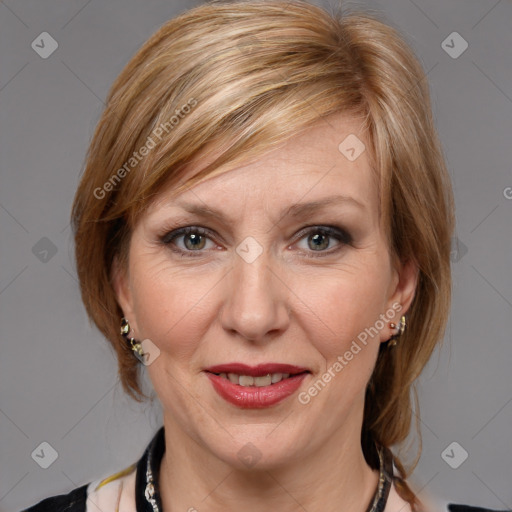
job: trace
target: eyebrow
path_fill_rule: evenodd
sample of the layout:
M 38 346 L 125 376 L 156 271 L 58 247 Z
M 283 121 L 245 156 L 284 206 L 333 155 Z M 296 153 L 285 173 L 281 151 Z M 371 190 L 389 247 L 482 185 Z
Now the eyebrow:
M 280 219 L 288 215 L 295 218 L 307 217 L 318 211 L 321 211 L 335 205 L 346 204 L 351 204 L 362 210 L 366 210 L 366 205 L 352 197 L 340 195 L 335 195 L 326 197 L 316 201 L 305 202 L 293 204 L 282 212 Z M 188 212 L 204 218 L 212 217 L 221 220 L 226 220 L 226 216 L 220 211 L 201 204 L 182 202 L 175 204 Z

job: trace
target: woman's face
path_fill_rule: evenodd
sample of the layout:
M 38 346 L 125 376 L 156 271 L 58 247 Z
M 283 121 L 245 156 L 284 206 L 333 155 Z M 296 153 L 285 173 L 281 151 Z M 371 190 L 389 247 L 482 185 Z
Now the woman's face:
M 366 386 L 373 370 L 380 344 L 397 331 L 388 327 L 405 313 L 413 297 L 416 275 L 412 263 L 394 270 L 379 219 L 377 187 L 364 150 L 358 157 L 361 146 L 354 146 L 354 135 L 366 142 L 357 122 L 337 114 L 319 123 L 257 161 L 212 178 L 176 196 L 165 190 L 133 230 L 127 273 L 117 273 L 116 285 L 119 301 L 137 339 L 144 340 L 152 362 L 146 367 L 164 410 L 165 427 L 173 439 L 193 440 L 194 445 L 235 467 L 257 459 L 260 467 L 282 464 L 329 449 L 330 443 L 359 442 Z

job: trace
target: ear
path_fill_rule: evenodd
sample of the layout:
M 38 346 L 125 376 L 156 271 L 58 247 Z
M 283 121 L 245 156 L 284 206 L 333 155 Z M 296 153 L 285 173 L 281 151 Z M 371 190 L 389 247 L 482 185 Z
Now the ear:
M 128 265 L 123 265 L 117 256 L 114 259 L 112 267 L 112 283 L 116 296 L 118 302 L 123 312 L 124 317 L 128 319 L 130 325 L 134 330 L 136 327 L 136 321 L 134 313 L 132 293 L 130 283 Z
M 419 268 L 417 263 L 413 258 L 403 263 L 399 262 L 394 265 L 394 275 L 390 287 L 390 292 L 387 304 L 387 311 L 396 311 L 395 317 L 388 321 L 398 324 L 401 316 L 406 314 L 414 298 L 418 282 L 419 272 Z M 396 332 L 387 326 L 381 332 L 381 342 L 387 341 Z

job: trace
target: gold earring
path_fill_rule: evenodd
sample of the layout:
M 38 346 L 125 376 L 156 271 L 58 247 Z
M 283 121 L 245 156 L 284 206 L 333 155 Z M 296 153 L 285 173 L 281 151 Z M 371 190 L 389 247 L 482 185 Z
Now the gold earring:
M 406 324 L 406 320 L 405 316 L 402 316 L 398 325 L 398 327 L 395 323 L 391 322 L 390 321 L 389 327 L 392 329 L 397 329 L 397 333 L 391 337 L 388 341 L 388 346 L 395 346 L 397 343 L 398 338 L 400 338 L 403 334 L 405 330 Z
M 131 329 L 129 323 L 127 319 L 123 317 L 121 321 L 120 333 L 125 339 L 127 343 L 130 347 L 136 357 L 142 362 L 144 356 L 144 352 L 141 343 L 133 338 L 128 336 Z

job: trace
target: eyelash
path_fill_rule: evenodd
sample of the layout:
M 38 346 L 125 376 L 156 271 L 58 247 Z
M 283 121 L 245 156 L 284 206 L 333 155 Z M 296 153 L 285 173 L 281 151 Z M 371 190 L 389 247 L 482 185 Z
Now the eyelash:
M 341 243 L 333 249 L 321 251 L 315 254 L 316 250 L 312 252 L 306 256 L 315 258 L 327 256 L 337 252 L 342 249 L 344 245 L 348 245 L 352 243 L 352 238 L 350 234 L 343 229 L 333 226 L 309 226 L 302 230 L 297 240 L 297 242 L 309 235 L 317 233 L 334 238 Z M 207 229 L 197 226 L 187 226 L 169 231 L 159 237 L 160 242 L 164 245 L 168 247 L 173 251 L 185 257 L 197 257 L 203 254 L 204 249 L 195 251 L 179 249 L 173 242 L 179 237 L 191 234 L 197 234 L 211 239 L 212 233 Z

